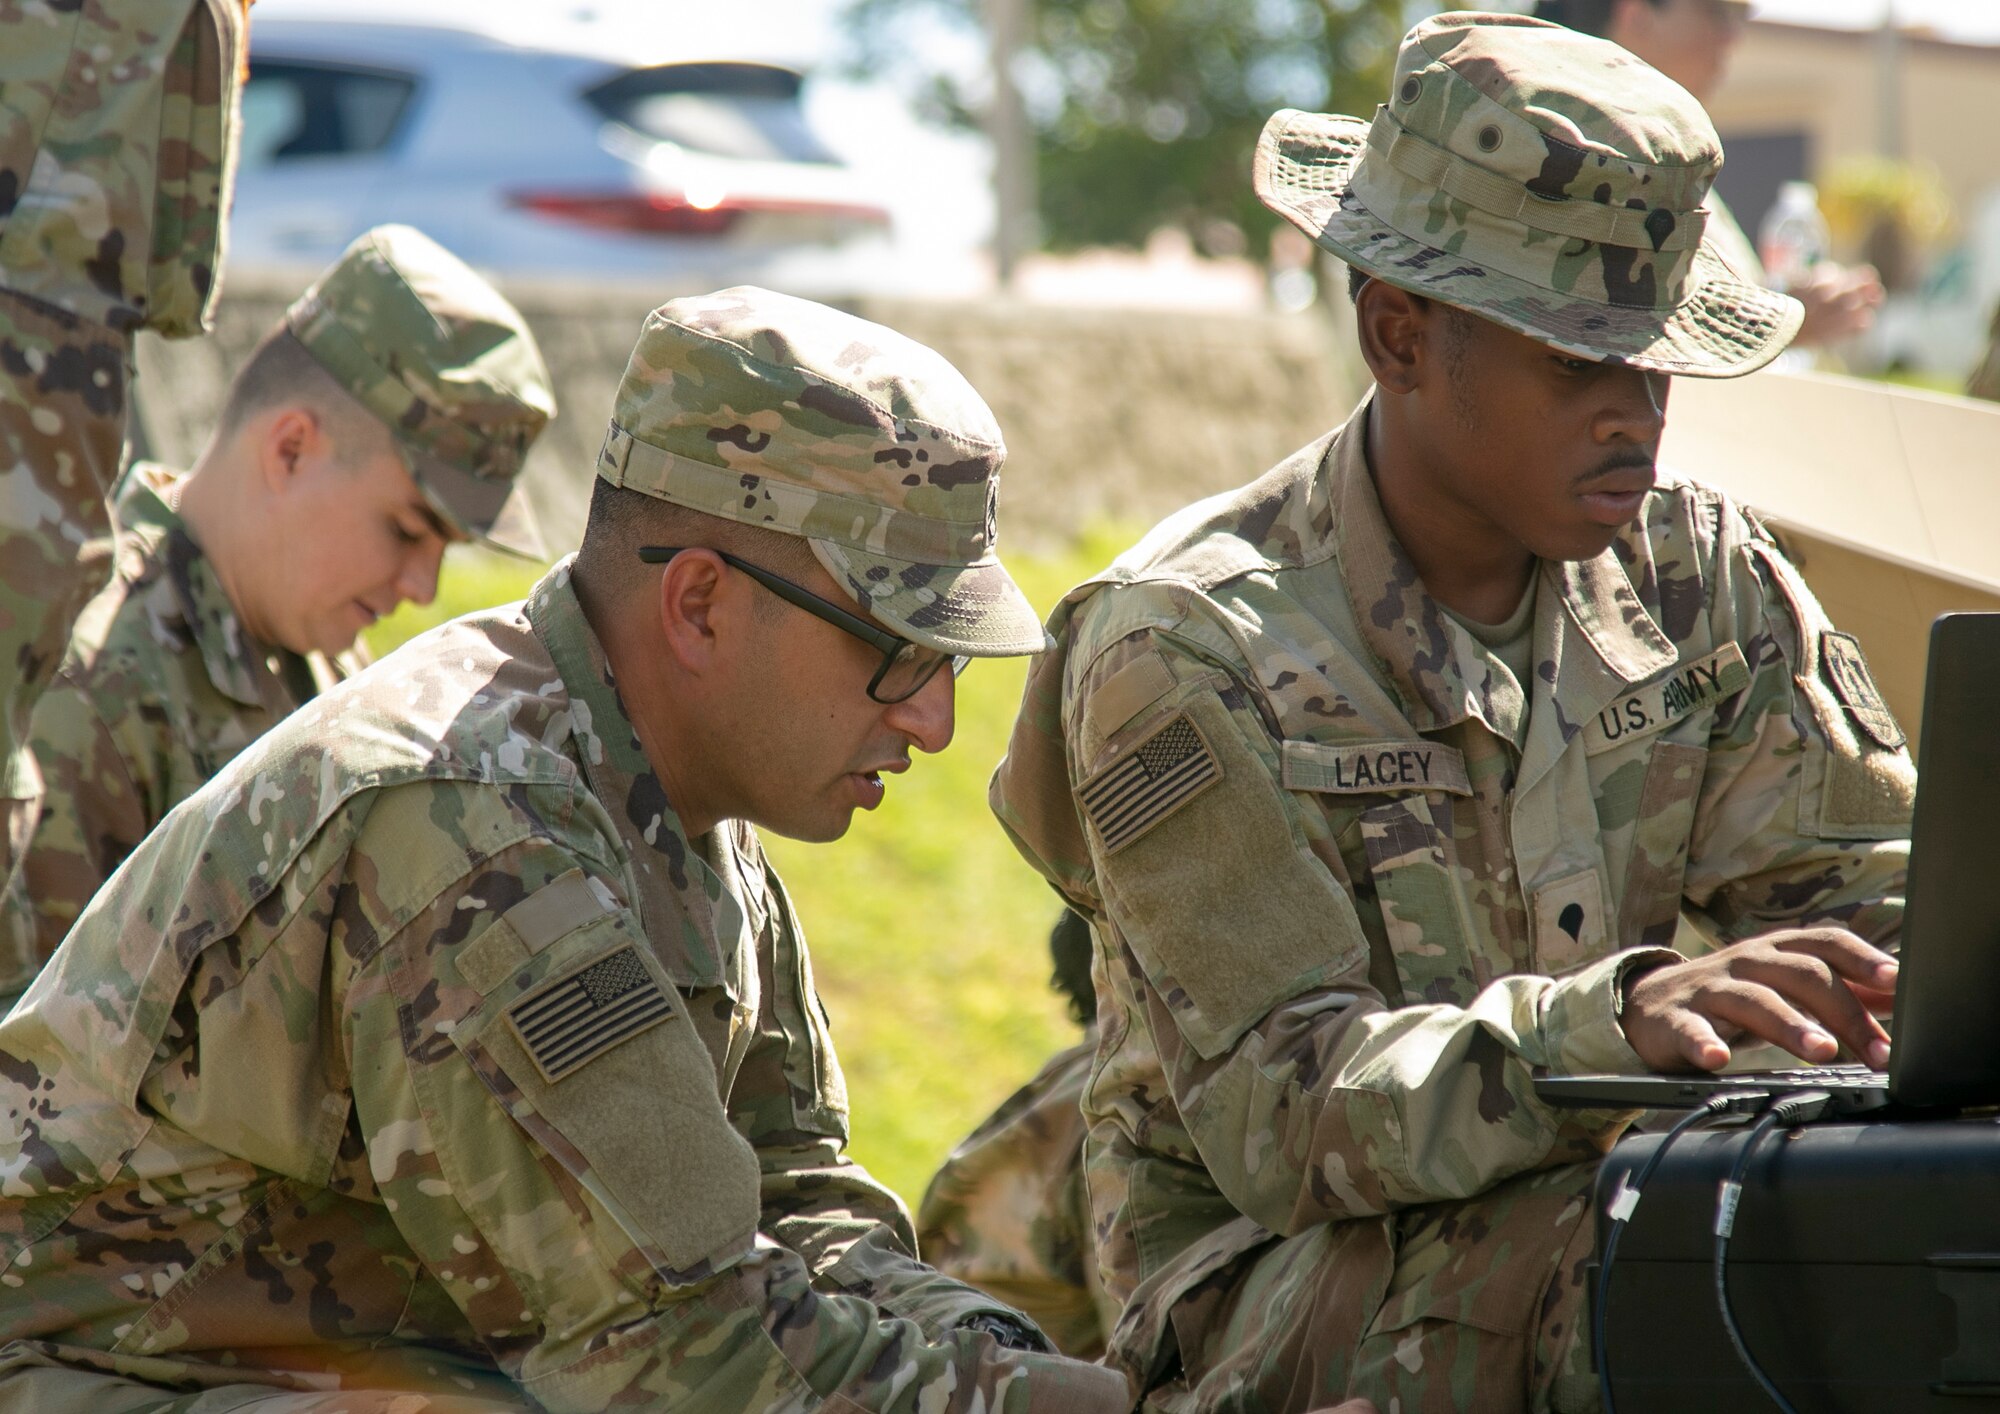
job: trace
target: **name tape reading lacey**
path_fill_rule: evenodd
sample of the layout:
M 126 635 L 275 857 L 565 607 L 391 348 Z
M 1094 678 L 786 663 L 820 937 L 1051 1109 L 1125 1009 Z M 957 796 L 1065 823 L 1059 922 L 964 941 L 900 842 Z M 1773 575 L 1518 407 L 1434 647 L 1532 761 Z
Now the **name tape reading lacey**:
M 1287 739 L 1282 745 L 1282 780 L 1288 789 L 1320 793 L 1361 793 L 1439 791 L 1459 795 L 1472 794 L 1462 754 L 1452 748 L 1424 740 L 1398 740 L 1335 745 Z

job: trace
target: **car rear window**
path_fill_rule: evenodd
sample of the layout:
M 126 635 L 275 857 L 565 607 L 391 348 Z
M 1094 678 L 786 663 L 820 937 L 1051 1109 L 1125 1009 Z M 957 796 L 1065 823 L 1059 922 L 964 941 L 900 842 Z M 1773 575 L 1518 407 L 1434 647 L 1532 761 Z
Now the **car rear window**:
M 650 137 L 716 156 L 741 159 L 823 163 L 838 161 L 809 129 L 799 98 L 803 80 L 797 72 L 772 66 L 738 63 L 675 64 L 628 71 L 585 92 L 583 98 L 604 116 Z
M 241 161 L 247 168 L 305 158 L 371 153 L 386 147 L 394 137 L 417 84 L 411 76 L 386 71 L 317 63 L 253 58 L 242 96 Z

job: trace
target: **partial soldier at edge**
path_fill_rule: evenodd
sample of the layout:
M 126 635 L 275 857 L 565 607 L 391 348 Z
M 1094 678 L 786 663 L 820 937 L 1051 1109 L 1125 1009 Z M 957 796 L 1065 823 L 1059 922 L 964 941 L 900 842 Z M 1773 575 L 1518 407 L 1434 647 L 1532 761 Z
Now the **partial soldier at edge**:
M 106 497 L 123 459 L 132 337 L 139 328 L 182 338 L 205 330 L 219 288 L 247 29 L 247 0 L 140 0 L 112 5 L 19 7 L 7 18 L 0 53 L 0 405 L 0 888 L 12 880 L 33 829 L 41 780 L 25 743 L 34 702 L 56 672 L 75 617 L 110 574 L 109 556 L 85 552 L 112 532 Z M 13 903 L 0 908 L 0 972 L 34 952 L 33 916 Z
M 550 376 L 525 321 L 491 285 L 419 231 L 388 225 L 363 234 L 292 306 L 234 377 L 216 430 L 189 474 L 148 463 L 133 467 L 118 491 L 119 542 L 114 580 L 88 606 L 32 719 L 30 742 L 45 787 L 39 823 L 16 882 L 38 923 L 38 951 L 0 971 L 0 1013 L 27 983 L 115 867 L 166 814 L 263 732 L 359 664 L 349 653 L 360 630 L 404 601 L 431 602 L 447 542 L 477 540 L 533 560 L 545 553 L 517 477 L 528 449 L 555 411 Z
M 1082 1040 L 1059 1053 L 955 1147 L 927 1186 L 915 1219 L 922 1260 L 949 1275 L 1004 1299 L 1033 1318 L 1065 1355 L 1098 1359 L 1118 1312 L 1098 1278 L 1083 1165 L 1085 1125 L 1079 1106 L 1097 1047 L 1088 922 L 1067 908 L 1051 932 L 1052 986 L 1067 999 L 1072 1018 L 1085 1028 Z

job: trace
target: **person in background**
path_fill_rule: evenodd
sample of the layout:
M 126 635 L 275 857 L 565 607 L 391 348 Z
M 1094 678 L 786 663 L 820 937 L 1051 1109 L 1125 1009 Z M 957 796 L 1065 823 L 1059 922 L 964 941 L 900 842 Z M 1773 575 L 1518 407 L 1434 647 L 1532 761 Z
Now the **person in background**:
M 108 0 L 107 4 L 10 6 L 0 12 L 0 980 L 33 972 L 38 928 L 15 879 L 39 812 L 40 775 L 26 742 L 34 703 L 56 673 L 76 617 L 110 574 L 108 496 L 123 459 L 133 338 L 140 328 L 178 339 L 206 331 L 219 289 L 245 54 L 248 6 L 235 0 Z
M 1085 1029 L 1083 1039 L 1057 1055 L 956 1146 L 927 1187 L 916 1217 L 920 1256 L 939 1270 L 1001 1298 L 1033 1317 L 1063 1353 L 1085 1358 L 1099 1357 L 1119 1309 L 1104 1293 L 1093 1250 L 1083 1168 L 1084 1121 L 1078 1105 L 1096 1052 L 1095 999 L 1090 976 L 1092 946 L 1086 919 L 1066 908 L 1051 931 L 1052 986 L 1067 1000 L 1070 1017 Z
M 1751 0 L 1537 0 L 1534 16 L 1617 43 L 1652 65 L 1707 105 L 1722 83 L 1730 57 L 1750 17 Z M 1805 277 L 1785 283 L 1782 291 L 1799 300 L 1806 313 L 1793 346 L 1805 348 L 1838 343 L 1864 332 L 1871 325 L 1884 294 L 1877 272 L 1869 265 L 1846 267 L 1820 260 Z M 1760 283 L 1769 283 L 1757 250 L 1716 191 L 1709 194 L 1710 226 L 1721 254 L 1742 273 Z
M 473 539 L 536 560 L 544 550 L 517 478 L 527 450 L 555 412 L 550 376 L 525 321 L 489 283 L 417 230 L 386 225 L 364 234 L 296 301 L 234 377 L 217 428 L 189 474 L 144 462 L 129 471 L 115 503 L 120 531 L 114 578 L 81 615 L 56 680 L 33 713 L 30 740 L 45 786 L 42 814 L 17 882 L 38 922 L 38 954 L 0 982 L 0 1011 L 23 989 L 98 888 L 165 814 L 277 722 L 359 664 L 345 656 L 361 630 L 405 601 L 432 600 L 446 543 Z

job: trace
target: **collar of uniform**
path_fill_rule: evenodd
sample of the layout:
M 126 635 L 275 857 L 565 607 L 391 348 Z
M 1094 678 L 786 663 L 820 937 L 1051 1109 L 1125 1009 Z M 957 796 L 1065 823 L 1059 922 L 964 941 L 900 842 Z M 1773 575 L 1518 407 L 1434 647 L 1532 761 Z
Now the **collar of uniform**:
M 622 704 L 607 657 L 570 584 L 574 554 L 560 562 L 533 590 L 526 605 L 529 620 L 554 661 L 569 697 L 577 755 L 591 791 L 609 812 L 632 861 L 641 923 L 676 983 L 686 987 L 728 986 L 736 992 L 728 960 L 738 954 L 746 923 L 744 910 L 723 874 L 736 878 L 741 872 L 728 857 L 712 861 L 688 838 Z M 705 842 L 720 853 L 734 848 L 719 829 Z M 677 918 L 680 937 L 667 935 Z
M 1515 683 L 1482 646 L 1429 596 L 1416 569 L 1386 521 L 1366 457 L 1366 418 L 1373 401 L 1372 391 L 1335 438 L 1327 459 L 1339 513 L 1334 520 L 1341 572 L 1364 637 L 1387 670 L 1417 731 L 1438 730 L 1473 716 L 1520 747 L 1525 740 L 1529 701 L 1548 683 Z M 1535 659 L 1538 676 L 1551 657 L 1556 637 L 1581 639 L 1589 654 L 1555 654 L 1562 680 L 1555 685 L 1564 703 L 1610 697 L 1674 664 L 1676 650 L 1637 597 L 1614 548 L 1588 561 L 1542 563 L 1545 590 L 1553 588 L 1564 623 L 1552 626 L 1544 609 L 1536 613 Z
M 1491 731 L 1519 744 L 1527 715 L 1523 690 L 1472 635 L 1459 626 L 1428 594 L 1415 567 L 1391 529 L 1382 510 L 1366 455 L 1366 429 L 1374 395 L 1372 389 L 1332 442 L 1327 459 L 1339 569 L 1363 637 L 1385 670 L 1411 724 L 1419 733 L 1443 729 L 1476 715 Z
M 174 492 L 186 474 L 159 464 L 141 462 L 130 468 L 116 501 L 116 516 L 120 533 L 139 539 L 146 557 L 153 560 L 171 587 L 186 629 L 202 659 L 206 673 L 216 690 L 246 708 L 270 707 L 272 703 L 262 684 L 273 675 L 265 663 L 267 650 L 249 638 L 210 561 L 196 543 L 174 505 Z

